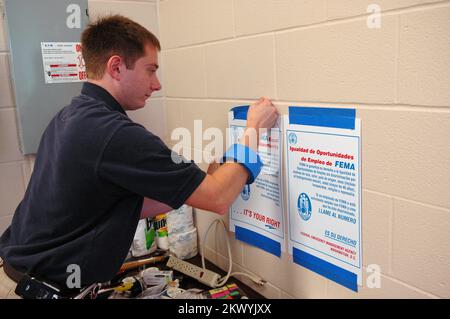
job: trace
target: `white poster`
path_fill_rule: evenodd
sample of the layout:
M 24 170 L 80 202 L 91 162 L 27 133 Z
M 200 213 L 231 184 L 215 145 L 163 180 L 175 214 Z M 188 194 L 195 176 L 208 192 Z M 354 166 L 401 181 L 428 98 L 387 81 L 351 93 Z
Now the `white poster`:
M 361 125 L 360 119 L 330 115 L 331 111 L 327 113 L 327 109 L 316 108 L 317 116 L 308 107 L 307 114 L 292 115 L 298 109 L 290 107 L 290 116 L 285 116 L 284 121 L 286 144 L 285 152 L 289 234 L 289 252 L 294 255 L 294 261 L 356 291 L 356 282 L 361 285 L 362 254 L 361 235 Z M 346 123 L 353 123 L 353 127 L 347 127 Z M 342 125 L 340 118 L 347 122 Z
M 259 140 L 258 153 L 264 165 L 259 175 L 251 185 L 245 185 L 240 195 L 232 205 L 230 209 L 230 230 L 236 233 L 236 238 L 258 247 L 278 256 L 285 251 L 285 242 L 283 214 L 283 201 L 281 167 L 281 160 L 282 150 L 280 120 L 275 128 L 261 135 Z M 231 144 L 236 143 L 242 136 L 246 126 L 246 112 L 242 113 L 245 117 L 236 118 L 233 111 L 229 113 L 230 138 Z
M 41 42 L 41 47 L 45 80 L 46 84 L 77 82 L 85 81 L 87 78 L 85 64 L 81 52 L 81 44 L 74 42 Z

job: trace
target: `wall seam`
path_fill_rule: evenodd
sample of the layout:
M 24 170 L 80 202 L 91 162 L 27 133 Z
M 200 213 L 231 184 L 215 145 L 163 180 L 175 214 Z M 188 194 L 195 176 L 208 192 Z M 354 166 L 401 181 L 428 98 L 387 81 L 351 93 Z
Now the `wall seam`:
M 254 37 L 267 35 L 274 32 L 275 33 L 280 34 L 304 30 L 321 27 L 334 26 L 334 25 L 348 23 L 362 21 L 366 20 L 368 14 L 365 13 L 360 15 L 352 16 L 336 19 L 307 24 L 298 26 L 282 28 L 270 31 L 266 31 L 238 36 L 234 38 L 225 38 L 214 40 L 210 40 L 168 48 L 166 51 L 170 51 L 184 48 L 201 46 L 207 44 L 218 44 L 247 39 Z M 401 8 L 384 11 L 384 16 L 393 16 L 412 12 L 445 7 L 450 6 L 450 1 L 446 0 L 438 3 L 428 3 L 406 8 Z
M 436 205 L 431 204 L 423 202 L 416 201 L 406 198 L 389 194 L 376 191 L 365 188 L 363 190 L 371 193 L 379 195 L 392 197 L 394 199 L 409 202 L 411 203 L 420 205 L 425 206 L 430 208 L 442 210 L 450 212 L 450 208 Z
M 401 17 L 400 15 L 396 17 L 396 32 L 395 53 L 395 68 L 394 72 L 395 76 L 395 96 L 394 100 L 395 104 L 399 104 L 399 81 L 400 83 L 399 74 L 399 65 L 400 59 L 399 61 L 400 53 L 400 21 Z
M 161 138 L 166 142 L 166 144 L 169 139 L 169 135 L 167 106 L 166 101 L 167 101 L 166 97 L 167 95 L 165 87 L 165 78 L 166 78 L 163 73 L 164 65 L 165 64 L 164 60 L 164 50 L 161 50 L 160 54 L 159 55 L 161 63 L 162 89 L 162 95 L 163 96 L 156 98 L 161 100 L 163 105 L 164 123 L 164 130 L 163 135 Z M 161 0 L 157 0 L 156 3 L 157 27 L 158 25 L 158 37 L 161 41 L 162 43 L 162 32 L 161 21 L 160 6 Z
M 8 161 L 4 161 L 0 162 L 0 166 L 6 164 L 4 165 L 11 164 L 25 164 L 26 162 L 26 158 L 21 159 Z
M 4 165 L 13 164 L 26 164 L 26 160 L 25 158 L 20 160 L 4 161 L 0 161 L 0 166 Z
M 394 238 L 394 232 L 393 234 L 394 228 L 394 209 L 395 201 L 393 197 L 390 197 L 391 205 L 391 209 L 389 213 L 389 226 L 388 224 L 389 229 L 388 231 L 389 235 L 389 239 L 388 258 L 388 265 L 389 269 L 388 270 L 388 274 L 391 275 L 393 274 L 393 266 Z
M 10 110 L 8 111 L 15 110 L 15 107 L 13 106 L 9 106 L 1 107 L 0 105 L 0 112 L 3 111 Z
M 411 104 L 399 104 L 360 102 L 349 101 L 347 102 L 318 101 L 300 100 L 295 101 L 275 99 L 271 102 L 289 105 L 293 105 L 301 103 L 304 104 L 315 104 L 313 106 L 336 106 L 347 107 L 351 106 L 357 109 L 381 110 L 394 111 L 413 111 L 431 113 L 450 113 L 450 106 L 415 105 Z M 201 97 L 172 96 L 170 95 L 165 98 L 176 100 L 201 100 L 209 102 L 215 102 L 246 103 L 254 101 L 254 98 L 231 98 L 209 97 L 205 98 Z
M 207 97 L 208 97 L 208 80 L 207 61 L 207 48 L 205 45 L 202 50 L 203 58 L 203 66 L 204 72 L 203 70 L 204 76 L 204 83 L 205 81 L 204 88 L 204 96 Z
M 296 298 L 284 290 L 280 288 L 279 287 L 280 291 L 280 297 L 282 293 L 283 293 L 288 296 L 292 298 Z
M 440 0 L 442 1 L 437 1 L 429 3 L 420 3 L 399 8 L 394 8 L 381 12 L 384 13 L 388 13 L 388 15 L 400 14 L 419 11 L 425 10 L 431 7 L 431 8 L 438 7 L 442 7 L 448 4 L 450 4 L 450 0 Z M 359 18 L 366 18 L 373 14 L 373 12 L 368 12 L 350 16 L 339 17 L 329 20 L 329 22 L 336 21 L 345 21 L 346 19 Z M 328 8 L 327 15 L 328 17 Z
M 140 3 L 155 3 L 159 1 L 159 0 L 150 1 L 146 0 L 107 0 L 107 2 L 112 3 L 120 3 L 127 4 Z M 104 1 L 106 0 L 88 0 L 91 2 L 95 2 Z
M 28 184 L 26 180 L 27 179 L 26 177 L 27 175 L 25 170 L 25 166 L 28 166 L 28 162 L 25 163 L 21 165 L 22 178 L 23 188 L 24 192 L 25 192 L 27 188 L 27 184 Z
M 404 286 L 409 289 L 426 295 L 430 297 L 430 298 L 434 298 L 436 299 L 441 297 L 422 289 L 415 286 L 409 284 L 392 276 L 384 274 L 381 274 L 381 276 L 386 278 L 396 283 L 397 284 Z
M 235 0 L 229 0 L 231 1 L 232 11 L 233 28 L 233 38 L 236 38 L 236 22 L 235 5 Z
M 277 71 L 277 67 L 276 40 L 276 34 L 274 33 L 272 34 L 273 38 L 273 66 L 274 86 L 274 90 L 275 100 L 279 99 L 278 98 L 278 88 Z

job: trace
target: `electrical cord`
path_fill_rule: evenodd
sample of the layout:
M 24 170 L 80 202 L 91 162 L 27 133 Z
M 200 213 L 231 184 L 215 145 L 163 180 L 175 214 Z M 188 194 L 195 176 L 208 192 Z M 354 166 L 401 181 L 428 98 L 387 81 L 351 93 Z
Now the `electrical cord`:
M 226 226 L 223 220 L 219 218 L 217 218 L 210 224 L 207 230 L 204 235 L 201 246 L 201 250 L 202 268 L 206 270 L 204 254 L 204 247 L 206 243 L 207 236 L 212 226 L 217 223 L 222 224 L 223 228 L 224 228 L 227 246 L 228 255 L 229 259 L 229 265 L 227 275 L 219 279 L 215 287 L 220 287 L 224 285 L 228 281 L 229 277 L 236 275 L 240 275 L 248 277 L 255 283 L 260 286 L 265 285 L 266 281 L 259 277 L 250 275 L 246 273 L 240 272 L 232 272 L 232 258 L 231 249 L 227 232 Z

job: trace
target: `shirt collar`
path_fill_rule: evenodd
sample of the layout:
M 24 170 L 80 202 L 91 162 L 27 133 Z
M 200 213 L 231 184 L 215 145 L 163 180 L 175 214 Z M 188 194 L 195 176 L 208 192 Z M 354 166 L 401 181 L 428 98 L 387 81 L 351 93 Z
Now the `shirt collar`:
M 82 87 L 81 94 L 83 94 L 93 98 L 104 102 L 110 110 L 113 110 L 118 111 L 126 115 L 126 113 L 122 107 L 117 101 L 107 90 L 100 86 L 90 82 L 84 82 Z

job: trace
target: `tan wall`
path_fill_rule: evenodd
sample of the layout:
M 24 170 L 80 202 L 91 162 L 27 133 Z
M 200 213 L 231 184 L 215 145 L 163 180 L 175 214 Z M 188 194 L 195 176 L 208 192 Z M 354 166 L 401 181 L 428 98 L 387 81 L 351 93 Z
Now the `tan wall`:
M 10 223 L 16 207 L 22 198 L 31 172 L 31 167 L 33 160 L 33 156 L 23 156 L 20 151 L 18 133 L 15 116 L 16 116 L 14 101 L 12 92 L 9 61 L 9 49 L 7 43 L 7 37 L 4 23 L 3 6 L 3 1 L 0 0 L 0 102 L 0 232 L 2 233 Z
M 234 105 L 245 103 L 264 95 L 272 98 L 284 115 L 289 105 L 348 106 L 357 108 L 357 116 L 362 119 L 363 254 L 364 274 L 368 265 L 377 264 L 382 268 L 381 289 L 370 289 L 365 286 L 356 294 L 293 263 L 291 255 L 283 254 L 281 259 L 239 241 L 232 239 L 233 269 L 254 273 L 269 281 L 267 286 L 258 290 L 269 298 L 423 298 L 450 297 L 450 5 L 450 1 L 392 0 L 296 0 L 286 1 L 264 0 L 161 0 L 160 5 L 160 23 L 163 46 L 164 74 L 168 132 L 179 126 L 192 127 L 194 119 L 204 119 L 203 126 L 225 128 L 227 111 Z M 216 236 L 211 235 L 206 245 L 207 257 L 227 269 L 226 247 L 222 231 L 219 227 Z M 372 3 L 378 4 L 383 12 L 380 29 L 367 28 L 367 6 Z M 201 238 L 215 214 L 197 210 L 196 219 Z
M 198 0 L 124 1 L 90 0 L 89 5 L 92 17 L 97 13 L 119 12 L 138 21 L 160 36 L 164 48 L 161 55 L 163 90 L 150 100 L 146 109 L 131 113 L 131 117 L 172 144 L 168 138 L 173 129 L 180 126 L 192 128 L 194 119 L 204 119 L 203 127 L 226 128 L 226 113 L 233 105 L 247 103 L 263 95 L 271 97 L 284 115 L 289 105 L 350 106 L 356 108 L 363 125 L 363 264 L 379 264 L 382 271 L 381 289 L 362 288 L 358 295 L 293 263 L 291 256 L 284 253 L 280 259 L 232 238 L 233 268 L 237 270 L 258 274 L 268 281 L 265 288 L 254 287 L 269 298 L 450 298 L 450 73 L 450 1 L 400 0 Z M 34 156 L 21 156 L 20 151 L 8 62 L 8 51 L 3 21 L 0 23 L 0 233 L 9 225 L 13 212 L 23 196 L 33 166 Z M 207 257 L 227 269 L 226 247 L 219 227 L 215 236 L 212 232 L 206 246 Z M 366 7 L 375 2 L 383 9 L 381 29 L 368 29 L 366 23 Z M 196 211 L 196 222 L 201 237 L 216 215 L 208 212 Z

